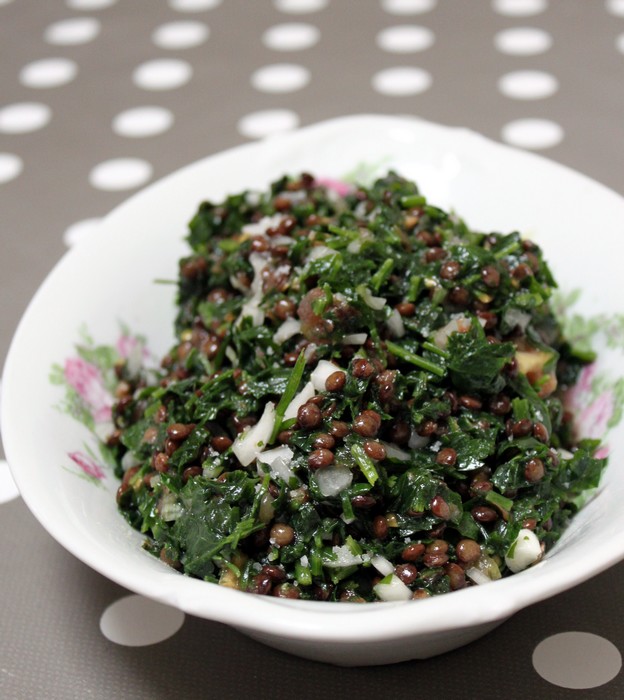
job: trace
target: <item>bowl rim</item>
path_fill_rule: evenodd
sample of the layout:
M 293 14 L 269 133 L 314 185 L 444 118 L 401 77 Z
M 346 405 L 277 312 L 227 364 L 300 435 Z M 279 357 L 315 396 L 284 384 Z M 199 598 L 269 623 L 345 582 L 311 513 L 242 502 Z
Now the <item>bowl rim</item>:
M 500 144 L 465 128 L 444 126 L 416 118 L 361 114 L 330 119 L 261 141 L 243 144 L 200 159 L 168 175 L 136 193 L 114 208 L 102 221 L 93 237 L 66 252 L 48 274 L 28 305 L 16 329 L 4 366 L 1 410 L 3 439 L 8 463 L 24 501 L 42 525 L 64 548 L 99 573 L 128 589 L 191 614 L 226 623 L 248 630 L 290 638 L 351 643 L 396 639 L 460 628 L 503 619 L 524 607 L 575 586 L 624 559 L 624 537 L 620 543 L 606 542 L 592 551 L 592 561 L 582 570 L 572 561 L 559 562 L 552 576 L 553 563 L 547 558 L 528 570 L 496 582 L 496 587 L 476 586 L 419 602 L 418 606 L 401 603 L 359 606 L 339 606 L 317 601 L 294 601 L 246 594 L 178 574 L 165 566 L 147 580 L 141 570 L 114 568 L 108 560 L 102 562 L 86 540 L 68 537 L 66 528 L 48 516 L 47 511 L 20 471 L 17 419 L 11 414 L 12 397 L 19 389 L 14 371 L 23 334 L 50 287 L 63 275 L 70 261 L 91 248 L 96 249 L 104 239 L 106 229 L 114 226 L 147 197 L 167 189 L 171 181 L 239 151 L 251 158 L 268 143 L 285 145 L 325 131 L 347 131 L 354 126 L 402 126 L 436 132 L 455 138 L 467 138 L 501 152 L 510 152 L 529 163 L 548 164 L 555 174 L 573 175 L 617 200 L 624 209 L 624 198 L 612 190 L 582 174 L 542 156 Z

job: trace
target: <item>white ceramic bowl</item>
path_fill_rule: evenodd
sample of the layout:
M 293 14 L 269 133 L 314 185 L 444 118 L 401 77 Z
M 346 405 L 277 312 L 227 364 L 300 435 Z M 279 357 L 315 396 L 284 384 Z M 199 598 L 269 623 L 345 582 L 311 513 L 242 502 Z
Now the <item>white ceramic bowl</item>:
M 472 641 L 521 608 L 573 586 L 624 558 L 624 433 L 616 424 L 622 399 L 622 339 L 617 326 L 606 322 L 623 311 L 621 261 L 624 257 L 624 199 L 595 182 L 542 158 L 498 145 L 468 131 L 441 127 L 413 119 L 356 115 L 334 120 L 204 159 L 145 189 L 110 214 L 91 238 L 75 246 L 54 269 L 32 301 L 16 333 L 5 367 L 3 382 L 2 433 L 12 473 L 27 504 L 45 528 L 75 556 L 122 586 L 198 616 L 226 623 L 267 644 L 304 657 L 346 665 L 381 664 L 431 656 Z M 578 332 L 595 331 L 601 355 L 577 394 L 585 433 L 606 438 L 612 457 L 598 493 L 578 515 L 557 547 L 539 564 L 510 578 L 422 601 L 357 605 L 295 601 L 245 594 L 180 575 L 141 549 L 142 536 L 132 530 L 117 512 L 114 496 L 117 484 L 111 470 L 98 462 L 95 438 L 85 426 L 57 408 L 65 397 L 63 387 L 50 382 L 51 367 L 75 356 L 83 326 L 98 344 L 112 344 L 120 335 L 120 320 L 145 337 L 156 356 L 165 352 L 173 342 L 174 286 L 153 284 L 155 279 L 175 279 L 178 259 L 185 251 L 186 224 L 202 199 L 216 199 L 247 187 L 261 188 L 284 173 L 308 172 L 338 179 L 350 173 L 366 179 L 391 167 L 416 181 L 432 203 L 455 209 L 473 228 L 522 231 L 542 245 L 564 292 L 583 290 L 572 311 L 583 316 L 602 315 L 597 326 L 575 324 Z M 107 402 L 89 370 L 72 379 L 95 408 Z

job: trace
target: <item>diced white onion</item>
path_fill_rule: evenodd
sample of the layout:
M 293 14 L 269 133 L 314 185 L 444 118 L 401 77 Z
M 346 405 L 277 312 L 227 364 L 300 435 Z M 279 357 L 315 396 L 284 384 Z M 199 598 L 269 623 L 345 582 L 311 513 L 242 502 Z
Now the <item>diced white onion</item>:
M 412 430 L 408 443 L 408 446 L 412 449 L 420 449 L 425 446 L 429 443 L 429 437 L 419 435 L 415 430 Z
M 229 360 L 234 367 L 237 367 L 239 364 L 239 359 L 237 354 L 235 350 L 229 344 L 225 350 L 225 355 Z
M 310 362 L 317 348 L 317 344 L 311 343 L 310 344 L 306 346 L 303 352 L 306 363 Z
M 261 326 L 264 322 L 265 315 L 263 310 L 258 307 L 259 299 L 257 298 L 252 298 L 251 300 L 243 304 L 240 314 L 237 320 L 237 325 L 241 323 L 244 318 L 249 317 L 251 318 L 253 326 Z
M 107 422 L 95 423 L 93 431 L 95 435 L 101 442 L 105 442 L 114 430 L 114 426 L 112 421 L 105 421 Z
M 376 555 L 371 558 L 371 563 L 378 572 L 384 577 L 394 573 L 394 567 L 390 561 L 384 557 L 380 555 Z
M 234 275 L 230 275 L 229 280 L 232 287 L 237 290 L 246 295 L 249 291 L 248 287 L 245 286 L 238 277 Z
M 263 413 L 258 423 L 248 428 L 236 438 L 233 444 L 232 449 L 235 455 L 243 466 L 248 466 L 266 446 L 271 436 L 274 427 L 275 419 L 275 404 L 269 401 L 265 406 Z
M 369 288 L 363 285 L 359 285 L 357 289 L 358 292 L 364 301 L 366 305 L 367 305 L 374 310 L 380 310 L 384 307 L 387 302 L 386 298 L 381 297 L 373 296 Z
M 175 520 L 184 514 L 184 508 L 181 504 L 177 502 L 177 497 L 174 493 L 168 492 L 161 496 L 158 505 L 158 511 L 161 518 L 165 521 L 169 522 Z
M 386 451 L 386 456 L 391 459 L 396 459 L 402 461 L 410 461 L 411 455 L 394 444 L 383 441 L 379 441 L 383 446 Z
M 268 491 L 262 496 L 258 513 L 258 519 L 265 524 L 270 522 L 275 515 L 275 510 L 273 504 L 274 499 Z
M 274 343 L 281 344 L 300 332 L 301 328 L 301 323 L 298 319 L 292 318 L 288 318 L 282 323 L 273 336 Z
M 338 251 L 323 245 L 319 245 L 312 247 L 306 257 L 306 262 L 311 262 L 318 259 L 330 256 L 336 255 Z
M 287 246 L 294 245 L 295 241 L 296 240 L 289 236 L 283 236 L 273 236 L 270 240 L 273 245 L 285 245 Z
M 290 447 L 284 445 L 258 454 L 256 462 L 268 465 L 270 473 L 273 479 L 278 477 L 288 483 L 295 475 L 290 466 L 294 453 Z M 257 473 L 262 473 L 260 466 Z
M 541 545 L 535 533 L 527 528 L 522 528 L 517 537 L 505 557 L 505 562 L 510 570 L 515 573 L 523 570 L 540 559 L 542 555 Z
M 433 333 L 433 341 L 436 346 L 442 349 L 446 348 L 449 336 L 454 333 L 457 332 L 465 333 L 470 329 L 471 323 L 470 319 L 462 316 L 458 316 L 453 318 L 444 326 Z
M 405 334 L 405 328 L 402 317 L 399 312 L 394 308 L 392 312 L 386 323 L 386 325 L 392 336 L 396 338 L 402 338 Z
M 356 240 L 353 240 L 348 244 L 346 249 L 349 253 L 356 254 L 360 252 L 362 245 L 362 241 L 358 239 L 354 239 Z
M 517 308 L 512 307 L 505 311 L 503 318 L 503 322 L 512 328 L 518 326 L 523 331 L 525 330 L 531 319 L 531 315 Z
M 559 448 L 556 450 L 560 457 L 565 460 L 568 460 L 573 458 L 573 453 L 563 448 Z
M 298 409 L 302 406 L 315 395 L 315 388 L 310 380 L 292 400 L 286 409 L 284 415 L 284 419 L 296 418 L 297 416 Z
M 332 362 L 325 360 L 320 360 L 311 375 L 311 380 L 316 391 L 318 392 L 322 392 L 326 390 L 326 382 L 327 378 L 337 371 L 344 373 L 346 372 Z
M 249 255 L 249 261 L 252 266 L 254 273 L 254 277 L 251 286 L 252 297 L 256 298 L 261 297 L 262 291 L 262 271 L 267 265 L 267 259 L 259 253 L 254 252 Z
M 484 552 L 483 551 L 480 557 L 471 568 L 471 570 L 477 570 L 484 575 L 490 580 L 497 580 L 501 578 L 501 573 L 498 564 L 494 559 Z
M 412 596 L 412 592 L 394 573 L 388 583 L 381 582 L 375 585 L 373 589 L 377 596 L 384 602 L 397 602 L 410 600 Z
M 350 334 L 343 337 L 341 341 L 343 345 L 363 345 L 366 341 L 367 337 L 367 333 L 357 333 L 355 334 Z
M 336 555 L 336 559 L 324 559 L 322 564 L 326 567 L 331 568 L 340 568 L 360 564 L 369 559 L 368 555 L 354 555 L 349 548 L 347 544 L 340 546 L 334 546 L 331 551 Z
M 489 576 L 479 569 L 475 567 L 471 567 L 465 571 L 467 577 L 471 579 L 475 583 L 479 585 L 490 583 L 492 580 Z
M 131 468 L 137 466 L 141 464 L 141 462 L 132 451 L 127 451 L 123 456 L 121 460 L 121 466 L 124 471 L 126 471 Z
M 278 213 L 270 217 L 266 216 L 262 218 L 257 222 L 244 225 L 241 230 L 243 234 L 254 236 L 262 235 L 266 233 L 269 228 L 277 228 L 283 219 L 285 215 Z
M 307 196 L 307 192 L 304 190 L 286 190 L 279 193 L 280 198 L 293 202 L 298 202 L 304 200 Z
M 351 485 L 353 479 L 353 475 L 350 469 L 344 465 L 330 465 L 329 467 L 321 469 L 316 472 L 315 476 L 319 489 L 323 496 L 328 497 L 332 497 L 339 494 Z

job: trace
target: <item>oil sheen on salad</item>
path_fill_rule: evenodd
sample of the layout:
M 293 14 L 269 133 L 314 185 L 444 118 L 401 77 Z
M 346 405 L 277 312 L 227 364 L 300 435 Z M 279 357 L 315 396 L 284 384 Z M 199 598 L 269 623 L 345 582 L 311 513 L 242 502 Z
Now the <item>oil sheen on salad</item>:
M 558 539 L 587 491 L 597 486 L 606 461 L 595 457 L 598 441 L 578 439 L 564 397 L 591 356 L 569 345 L 548 301 L 556 284 L 538 246 L 518 233 L 474 232 L 458 217 L 428 203 L 416 184 L 391 171 L 369 186 L 349 185 L 304 174 L 282 177 L 263 192 L 246 191 L 200 205 L 189 226 L 188 255 L 179 261 L 175 342 L 155 371 L 120 363 L 114 430 L 106 442 L 117 460 L 118 506 L 130 525 L 146 535 L 145 549 L 186 575 L 255 594 L 323 601 L 359 602 L 416 600 L 496 580 L 533 566 Z

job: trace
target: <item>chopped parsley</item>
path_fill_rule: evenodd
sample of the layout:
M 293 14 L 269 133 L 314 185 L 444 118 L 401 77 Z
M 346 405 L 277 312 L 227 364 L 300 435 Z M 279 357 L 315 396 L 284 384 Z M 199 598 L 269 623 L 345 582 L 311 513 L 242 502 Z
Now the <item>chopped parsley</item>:
M 120 364 L 114 432 L 108 441 L 117 458 L 119 509 L 132 526 L 146 534 L 146 549 L 185 574 L 253 593 L 315 600 L 364 601 L 422 598 L 505 576 L 521 566 L 514 558 L 519 538 L 529 531 L 538 548 L 534 561 L 557 541 L 585 491 L 597 486 L 606 460 L 596 458 L 597 440 L 577 440 L 562 399 L 589 357 L 568 345 L 548 303 L 555 282 L 538 246 L 515 233 L 472 232 L 459 218 L 429 204 L 415 184 L 391 172 L 368 188 L 356 187 L 341 197 L 309 175 L 281 178 L 264 193 L 242 192 L 219 203 L 203 202 L 190 223 L 189 254 L 180 261 L 174 346 L 164 358 L 156 382 Z

